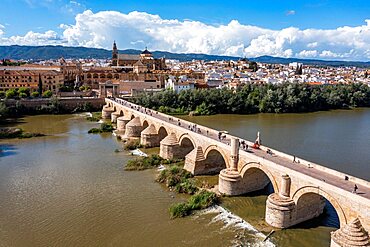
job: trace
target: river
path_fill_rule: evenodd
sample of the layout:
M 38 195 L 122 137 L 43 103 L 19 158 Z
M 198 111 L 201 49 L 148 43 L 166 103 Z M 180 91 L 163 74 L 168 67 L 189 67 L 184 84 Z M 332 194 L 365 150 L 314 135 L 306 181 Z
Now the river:
M 260 194 L 223 199 L 222 207 L 215 208 L 186 218 L 173 220 L 169 218 L 168 207 L 173 203 L 185 200 L 186 196 L 178 195 L 154 182 L 157 171 L 128 172 L 123 170 L 124 164 L 133 157 L 128 153 L 123 151 L 116 153 L 116 149 L 122 149 L 122 144 L 109 134 L 99 135 L 87 134 L 87 130 L 98 125 L 87 121 L 80 115 L 49 115 L 25 117 L 16 125 L 30 132 L 41 132 L 49 136 L 28 139 L 0 141 L 0 193 L 0 246 L 164 246 L 231 246 L 241 244 L 252 246 L 328 246 L 330 238 L 329 232 L 335 229 L 328 224 L 328 220 L 322 219 L 294 228 L 276 232 L 268 242 L 262 242 L 263 237 L 271 228 L 265 225 L 263 219 L 266 195 Z M 338 168 L 355 175 L 362 168 L 362 178 L 369 174 L 369 146 L 356 149 L 356 145 L 369 145 L 370 108 L 353 111 L 340 111 L 295 115 L 266 115 L 232 116 L 224 115 L 190 118 L 196 122 L 221 129 L 226 129 L 231 133 L 253 140 L 257 129 L 261 131 L 264 143 L 282 151 L 293 146 L 295 155 L 333 167 L 338 163 Z M 349 144 L 346 150 L 355 150 L 358 157 L 351 156 L 351 166 L 343 167 L 340 152 L 333 152 L 333 157 L 321 157 L 322 151 L 315 154 L 312 149 L 306 149 L 300 143 L 301 149 L 296 147 L 303 139 L 306 143 L 316 143 L 315 136 L 325 138 L 318 143 L 326 143 L 320 149 L 335 146 L 341 150 L 345 142 Z M 339 137 L 332 140 L 325 136 L 333 126 L 339 126 L 333 137 Z M 333 148 L 326 150 L 326 156 L 331 156 Z M 340 135 L 350 137 L 337 142 Z M 307 132 L 313 129 L 317 131 L 316 136 Z M 345 125 L 352 133 L 343 133 Z M 234 215 L 227 212 L 223 208 L 230 210 Z M 301 136 L 306 131 L 306 138 Z

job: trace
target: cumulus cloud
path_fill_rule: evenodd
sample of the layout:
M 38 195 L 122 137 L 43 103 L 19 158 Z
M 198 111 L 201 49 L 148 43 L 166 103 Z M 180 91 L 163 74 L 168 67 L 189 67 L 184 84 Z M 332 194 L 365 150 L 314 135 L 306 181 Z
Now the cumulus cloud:
M 89 9 L 75 16 L 75 23 L 71 25 L 60 24 L 62 31 L 59 35 L 53 29 L 43 33 L 29 32 L 24 36 L 18 36 L 4 37 L 4 28 L 0 28 L 3 33 L 0 37 L 0 44 L 26 44 L 31 45 L 56 44 L 105 48 L 111 48 L 114 39 L 121 49 L 128 48 L 142 49 L 146 46 L 152 50 L 162 50 L 174 52 L 215 54 L 252 57 L 266 55 L 290 57 L 361 60 L 370 60 L 370 20 L 366 20 L 364 25 L 352 27 L 345 26 L 334 29 L 300 29 L 293 27 L 276 30 L 241 24 L 235 19 L 224 25 L 211 25 L 191 20 L 164 19 L 157 15 L 136 11 L 126 14 L 115 11 L 102 11 L 94 13 Z

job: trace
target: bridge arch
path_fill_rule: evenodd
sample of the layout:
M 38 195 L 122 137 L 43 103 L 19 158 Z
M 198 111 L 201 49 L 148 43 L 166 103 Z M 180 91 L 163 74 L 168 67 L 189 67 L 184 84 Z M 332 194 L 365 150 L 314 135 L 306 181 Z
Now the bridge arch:
M 116 109 L 117 111 L 115 104 L 113 107 L 114 112 L 116 112 Z
M 219 147 L 216 145 L 212 145 L 208 146 L 205 150 L 204 153 L 205 158 L 207 159 L 208 156 L 210 152 L 214 150 L 218 152 L 222 157 L 225 162 L 226 168 L 229 168 L 230 167 L 229 160 L 227 157 L 228 157 L 224 151 Z
M 186 134 L 182 134 L 184 135 L 180 136 L 178 143 L 179 143 L 179 147 L 181 151 L 181 156 L 184 157 L 189 153 L 196 147 L 195 144 L 194 140 L 188 135 Z
M 157 133 L 158 133 L 158 140 L 159 142 L 165 138 L 167 135 L 168 137 L 168 132 L 166 128 L 164 126 L 160 126 Z
M 124 116 L 124 114 L 123 110 L 120 110 L 119 114 L 120 116 Z
M 205 160 L 204 161 L 204 165 L 205 169 L 203 169 L 207 171 L 207 174 L 216 174 L 220 172 L 222 170 L 228 167 L 229 167 L 229 162 L 226 155 L 223 150 L 216 146 L 217 145 L 212 145 L 208 147 L 207 147 L 204 153 Z
M 181 144 L 185 138 L 189 140 L 192 144 L 192 145 L 195 149 L 196 145 L 196 144 L 192 137 L 187 133 L 182 134 L 179 138 L 179 144 L 181 147 Z
M 130 118 L 131 120 L 135 118 L 135 115 L 133 114 L 132 113 Z
M 344 211 L 338 201 L 328 193 L 320 188 L 321 187 L 309 186 L 304 186 L 295 191 L 293 195 L 291 196 L 296 205 L 298 210 L 300 205 L 300 204 L 304 202 L 302 201 L 307 195 L 312 194 L 318 195 L 323 197 L 330 202 L 330 203 L 334 208 L 337 214 L 339 219 L 340 227 L 341 227 L 347 224 L 347 218 L 344 212 Z M 297 216 L 299 213 L 297 210 Z
M 142 124 L 143 130 L 147 128 L 149 125 L 148 121 L 146 120 L 144 120 Z
M 249 162 L 245 164 L 239 169 L 239 172 L 246 185 L 251 186 L 254 182 L 254 186 L 248 188 L 246 188 L 246 193 L 258 190 L 265 188 L 268 183 L 271 182 L 274 192 L 277 193 L 279 192 L 279 188 L 275 178 L 269 170 L 261 164 L 256 162 Z

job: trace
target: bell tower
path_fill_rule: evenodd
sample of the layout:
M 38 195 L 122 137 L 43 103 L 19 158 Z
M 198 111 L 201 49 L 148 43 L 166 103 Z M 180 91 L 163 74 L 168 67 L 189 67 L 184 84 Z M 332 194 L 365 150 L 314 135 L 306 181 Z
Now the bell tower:
M 115 40 L 113 44 L 112 55 L 112 66 L 118 66 L 118 51 Z

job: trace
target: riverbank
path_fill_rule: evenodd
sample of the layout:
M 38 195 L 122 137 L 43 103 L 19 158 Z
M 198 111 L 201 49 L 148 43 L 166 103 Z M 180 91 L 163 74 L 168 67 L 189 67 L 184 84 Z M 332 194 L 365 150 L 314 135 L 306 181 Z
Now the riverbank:
M 20 128 L 8 127 L 2 127 L 4 128 L 0 128 L 0 139 L 10 139 L 17 138 L 21 139 L 28 138 L 45 136 L 44 134 L 36 132 L 36 133 L 25 132 L 24 130 Z
M 28 116 L 46 114 L 68 114 L 82 112 L 92 112 L 101 111 L 102 107 L 104 104 L 104 99 L 98 98 L 59 98 L 54 97 L 50 98 L 30 99 L 24 99 L 18 100 L 10 99 L 0 100 L 0 122 L 5 122 L 9 118 L 18 118 L 24 116 Z

